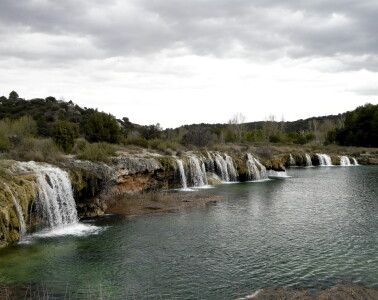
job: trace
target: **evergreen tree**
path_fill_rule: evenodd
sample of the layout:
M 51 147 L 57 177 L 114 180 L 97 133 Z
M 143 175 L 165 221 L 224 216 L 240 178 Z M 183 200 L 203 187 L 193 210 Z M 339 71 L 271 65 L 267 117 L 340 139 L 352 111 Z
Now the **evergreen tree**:
M 53 140 L 57 146 L 61 148 L 64 152 L 69 153 L 72 149 L 74 145 L 75 132 L 74 127 L 70 122 L 64 121 L 58 121 L 54 126 L 52 132 L 52 136 Z
M 9 98 L 10 99 L 15 99 L 19 98 L 19 96 L 17 92 L 13 91 L 11 93 L 10 91 Z
M 119 141 L 120 133 L 120 127 L 116 119 L 112 115 L 101 112 L 96 112 L 91 115 L 88 119 L 84 128 L 85 135 L 88 141 L 93 142 L 103 142 L 116 143 Z

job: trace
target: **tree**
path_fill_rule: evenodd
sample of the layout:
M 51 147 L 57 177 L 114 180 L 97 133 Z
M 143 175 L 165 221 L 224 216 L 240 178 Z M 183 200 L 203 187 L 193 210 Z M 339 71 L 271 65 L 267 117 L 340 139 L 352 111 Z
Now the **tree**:
M 52 136 L 53 140 L 57 146 L 67 153 L 71 152 L 72 149 L 74 145 L 75 133 L 74 127 L 72 123 L 65 121 L 58 121 L 54 126 L 52 132 Z
M 162 129 L 159 123 L 158 123 L 155 125 L 143 126 L 141 132 L 142 137 L 148 140 L 161 138 L 161 135 Z
M 10 99 L 18 99 L 19 97 L 18 93 L 14 91 L 12 91 L 11 93 L 10 91 L 9 98 Z
M 237 142 L 241 142 L 242 140 L 244 129 L 244 124 L 246 119 L 244 115 L 241 113 L 236 113 L 228 122 L 228 127 L 229 131 L 228 134 L 230 139 L 233 139 L 230 137 L 234 136 Z
M 84 127 L 84 132 L 86 137 L 88 141 L 93 142 L 101 142 L 118 143 L 120 136 L 120 126 L 117 121 L 112 115 L 97 111 L 90 115 Z
M 346 146 L 378 147 L 378 105 L 367 104 L 359 107 L 355 110 L 347 113 L 345 118 L 344 127 L 336 131 L 336 142 L 341 145 Z
M 200 126 L 195 126 L 197 127 L 191 128 L 187 133 L 186 132 L 182 138 L 181 143 L 185 145 L 195 145 L 201 147 L 203 147 L 207 145 L 212 142 L 212 134 L 207 129 Z

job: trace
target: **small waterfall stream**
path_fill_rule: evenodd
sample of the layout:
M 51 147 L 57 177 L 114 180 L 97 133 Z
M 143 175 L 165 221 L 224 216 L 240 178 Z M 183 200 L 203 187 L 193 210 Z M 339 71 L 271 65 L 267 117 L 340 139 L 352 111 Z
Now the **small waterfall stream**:
M 206 171 L 206 167 L 204 161 L 202 161 L 201 166 L 202 171 L 203 175 L 204 183 L 206 185 L 208 185 L 208 183 Z
M 289 156 L 289 166 L 295 166 L 296 164 L 296 162 L 293 157 L 291 153 Z
M 264 166 L 255 158 L 249 153 L 247 153 L 247 160 L 248 176 L 248 180 L 259 180 L 266 179 L 268 178 L 265 166 Z
M 305 152 L 306 164 L 307 167 L 312 167 L 313 165 L 312 166 L 312 161 L 310 155 L 306 153 Z
M 234 161 L 233 161 L 232 157 L 226 154 L 225 155 L 226 161 L 228 173 L 229 175 L 229 180 L 233 182 L 233 181 L 237 181 L 238 177 L 238 173 L 235 167 Z
M 195 156 L 189 156 L 188 166 L 189 174 L 189 179 L 191 183 L 192 186 L 196 187 L 200 187 L 205 185 L 207 181 L 206 176 L 206 171 L 201 167 L 199 159 Z
M 355 165 L 359 165 L 357 161 L 353 156 L 352 158 L 354 166 Z
M 19 163 L 20 167 L 36 173 L 37 177 L 38 195 L 38 203 L 42 217 L 50 227 L 55 228 L 77 223 L 78 222 L 78 218 L 75 201 L 73 196 L 73 192 L 70 180 L 67 173 L 59 168 L 48 165 L 41 165 L 34 162 L 24 162 Z
M 216 170 L 219 176 L 221 177 L 222 181 L 228 182 L 230 181 L 230 177 L 228 172 L 227 163 L 221 155 L 217 152 L 215 154 L 215 162 Z
M 326 154 L 322 154 L 316 153 L 317 157 L 318 157 L 320 166 L 331 166 L 333 165 L 331 159 L 331 157 L 330 156 Z
M 349 159 L 348 156 L 342 156 L 338 157 L 340 158 L 340 165 L 343 166 L 350 166 L 351 164 Z
M 183 164 L 183 161 L 180 159 L 176 158 L 176 163 L 177 163 L 180 175 L 181 183 L 183 189 L 187 189 L 187 181 Z
M 213 158 L 211 154 L 209 153 L 211 152 L 207 152 L 208 160 L 207 158 L 207 163 L 206 163 L 208 166 L 209 171 L 215 173 L 215 163 Z
M 10 195 L 13 203 L 15 207 L 17 215 L 19 222 L 19 227 L 20 241 L 26 232 L 26 223 L 24 217 L 22 208 L 18 201 L 16 199 L 8 184 L 7 184 L 3 182 L 3 184 L 5 187 L 5 188 Z

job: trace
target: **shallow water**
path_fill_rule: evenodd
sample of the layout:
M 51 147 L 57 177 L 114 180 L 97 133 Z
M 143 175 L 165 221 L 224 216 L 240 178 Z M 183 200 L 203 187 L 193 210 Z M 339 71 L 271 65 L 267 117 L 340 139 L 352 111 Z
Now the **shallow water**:
M 52 233 L 45 232 L 35 234 L 27 239 L 28 243 L 17 244 L 0 251 L 0 275 L 9 283 L 18 285 L 43 283 L 55 292 L 64 294 L 67 288 L 73 292 L 98 291 L 113 298 L 129 296 L 138 299 L 172 298 L 187 299 L 231 299 L 246 295 L 262 287 L 293 286 L 308 288 L 328 288 L 343 279 L 378 287 L 378 196 L 378 166 L 373 166 L 346 167 L 296 168 L 287 171 L 290 178 L 285 179 L 222 185 L 205 191 L 224 196 L 225 200 L 203 210 L 188 210 L 160 216 L 107 216 L 82 222 L 78 228 Z

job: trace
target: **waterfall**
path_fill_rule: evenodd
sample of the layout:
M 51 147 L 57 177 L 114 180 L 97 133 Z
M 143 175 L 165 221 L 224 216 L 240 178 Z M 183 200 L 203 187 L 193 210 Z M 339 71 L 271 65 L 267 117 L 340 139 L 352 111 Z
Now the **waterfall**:
M 306 162 L 306 166 L 309 167 L 313 166 L 312 165 L 312 163 L 311 158 L 309 154 L 305 153 Z
M 176 163 L 177 163 L 180 174 L 181 181 L 182 187 L 182 188 L 187 189 L 187 181 L 184 168 L 183 163 L 184 162 L 180 159 L 176 158 Z
M 228 171 L 227 164 L 223 157 L 217 152 L 215 155 L 215 163 L 218 175 L 222 178 L 222 181 L 226 181 L 226 182 L 230 181 L 230 179 Z
M 340 165 L 345 166 L 350 166 L 351 164 L 349 159 L 348 156 L 342 156 L 338 157 L 340 158 Z
M 192 185 L 192 186 L 197 187 L 204 186 L 206 181 L 206 170 L 205 173 L 203 168 L 201 168 L 200 163 L 198 158 L 194 156 L 189 156 L 188 168 L 189 172 L 189 178 Z
M 234 162 L 231 156 L 225 154 L 227 167 L 228 172 L 230 181 L 237 181 L 238 177 L 238 173 L 235 167 Z
M 208 185 L 208 183 L 205 164 L 202 160 L 202 162 L 201 167 L 203 175 L 203 177 L 205 185 Z
M 13 203 L 16 210 L 19 222 L 19 231 L 20 239 L 23 237 L 26 232 L 26 225 L 24 217 L 22 208 L 18 201 L 17 201 L 8 184 L 7 184 L 3 182 L 3 184 L 10 195 Z
M 210 153 L 211 152 L 207 152 L 208 159 L 207 162 L 208 168 L 210 171 L 211 172 L 215 173 L 215 164 L 213 159 Z
M 289 158 L 289 165 L 291 166 L 295 166 L 296 164 L 296 162 L 290 153 Z
M 353 165 L 359 165 L 357 161 L 354 157 L 352 157 L 353 163 Z
M 268 177 L 266 172 L 266 168 L 255 158 L 249 153 L 247 153 L 247 158 L 248 158 L 247 162 L 248 174 L 248 180 L 256 180 L 267 179 Z
M 73 197 L 73 192 L 70 180 L 67 173 L 59 168 L 46 164 L 42 165 L 38 165 L 34 162 L 26 162 L 28 163 L 20 162 L 19 166 L 25 169 L 36 173 L 37 177 L 38 193 L 38 203 L 41 209 L 42 218 L 48 223 L 49 226 L 54 228 L 76 223 L 78 222 L 78 217 L 76 209 L 75 201 Z
M 320 166 L 332 166 L 331 156 L 330 158 L 330 156 L 326 154 L 322 154 L 316 153 L 317 157 L 318 157 Z

